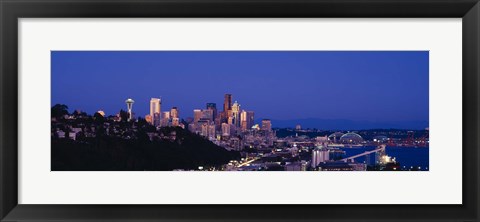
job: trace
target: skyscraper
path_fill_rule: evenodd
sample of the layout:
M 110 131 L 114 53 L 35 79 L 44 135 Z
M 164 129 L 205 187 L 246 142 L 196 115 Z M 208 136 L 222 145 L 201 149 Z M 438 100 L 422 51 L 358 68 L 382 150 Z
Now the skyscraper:
M 163 127 L 168 126 L 170 121 L 170 112 L 166 111 L 162 113 L 161 124 L 159 124 Z
M 226 113 L 229 110 L 231 110 L 232 104 L 232 95 L 230 94 L 225 94 L 224 99 L 223 111 Z
M 207 110 L 202 110 L 202 115 L 201 119 L 206 120 L 210 122 L 213 122 L 214 118 L 213 119 L 214 113 L 213 115 L 214 111 L 211 109 L 205 109 Z
M 215 119 L 217 116 L 217 112 L 216 103 L 207 103 L 206 105 L 206 109 L 208 110 L 212 110 L 213 114 L 212 121 L 215 121 Z
M 236 100 L 235 102 L 232 106 L 232 111 L 233 123 L 236 127 L 240 127 L 241 124 L 240 119 L 240 105 Z
M 129 122 L 132 118 L 132 109 L 134 101 L 133 99 L 129 98 L 124 102 L 127 104 L 127 109 L 129 117 L 128 116 L 128 120 Z
M 243 131 L 250 129 L 253 126 L 254 122 L 254 112 L 252 111 L 247 111 L 243 110 L 241 113 L 241 119 L 240 117 L 241 123 L 241 127 Z
M 231 117 L 232 113 L 231 106 L 232 108 L 232 95 L 230 94 L 225 94 L 224 99 L 223 109 L 222 114 L 222 122 L 228 122 L 229 117 Z
M 170 110 L 170 114 L 171 118 L 179 118 L 179 112 L 177 107 L 172 107 L 171 112 Z
M 203 114 L 202 110 L 198 109 L 195 109 L 193 110 L 194 114 L 194 123 L 196 123 L 202 118 Z
M 247 119 L 246 117 L 247 124 L 247 128 L 249 128 L 249 130 L 252 126 L 253 127 L 255 121 L 254 120 L 254 111 L 246 111 L 247 113 Z
M 152 121 L 151 121 L 154 126 L 158 126 L 160 125 L 161 109 L 161 99 L 157 98 L 151 98 L 150 103 L 150 115 L 152 119 Z

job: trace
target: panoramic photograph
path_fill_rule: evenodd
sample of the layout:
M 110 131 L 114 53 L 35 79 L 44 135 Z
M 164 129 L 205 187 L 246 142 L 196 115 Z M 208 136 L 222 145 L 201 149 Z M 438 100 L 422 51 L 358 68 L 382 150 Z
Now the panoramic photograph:
M 51 171 L 429 171 L 429 51 L 51 51 Z

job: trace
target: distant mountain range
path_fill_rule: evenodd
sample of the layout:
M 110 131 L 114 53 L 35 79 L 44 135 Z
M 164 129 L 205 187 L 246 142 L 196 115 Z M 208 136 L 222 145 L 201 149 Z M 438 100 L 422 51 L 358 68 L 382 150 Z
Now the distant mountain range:
M 359 121 L 340 119 L 328 119 L 308 118 L 303 119 L 279 120 L 271 119 L 272 123 L 272 127 L 286 128 L 289 127 L 294 128 L 298 124 L 300 124 L 302 128 L 315 128 L 325 130 L 350 130 L 373 129 L 404 129 L 421 130 L 426 128 L 430 125 L 428 121 L 403 121 L 385 122 L 363 121 Z M 259 119 L 255 122 L 261 123 L 261 119 Z

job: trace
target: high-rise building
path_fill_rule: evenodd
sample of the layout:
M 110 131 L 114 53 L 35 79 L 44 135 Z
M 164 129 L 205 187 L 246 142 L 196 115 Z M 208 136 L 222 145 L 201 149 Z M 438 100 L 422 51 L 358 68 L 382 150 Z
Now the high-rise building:
M 170 110 L 170 114 L 171 118 L 179 118 L 179 112 L 177 107 L 172 107 L 171 112 Z
M 160 126 L 161 124 L 161 113 L 153 113 L 155 114 L 151 117 L 152 119 L 152 125 L 156 126 Z
M 163 127 L 168 126 L 170 121 L 170 112 L 168 111 L 166 111 L 162 113 L 162 116 L 160 125 Z
M 194 114 L 194 123 L 196 123 L 202 118 L 203 114 L 202 110 L 198 109 L 195 109 L 193 110 Z
M 221 115 L 217 115 L 217 116 L 214 121 L 216 129 L 217 130 L 221 130 L 222 119 Z
M 250 129 L 254 124 L 254 112 L 252 111 L 247 111 L 243 110 L 241 113 L 241 122 L 242 130 L 244 131 Z
M 262 122 L 262 130 L 267 131 L 271 131 L 272 129 L 271 120 L 269 119 L 263 119 Z
M 206 120 L 210 121 L 208 122 L 213 122 L 214 118 L 212 117 L 214 116 L 213 112 L 214 114 L 213 110 L 209 109 L 205 109 L 207 110 L 202 110 L 202 115 L 201 119 Z
M 217 112 L 216 103 L 207 103 L 206 105 L 206 109 L 208 110 L 212 110 L 213 114 L 212 119 L 212 121 L 215 121 L 215 119 L 217 116 Z
M 162 113 L 162 119 L 166 119 L 169 120 L 171 118 L 170 113 L 171 112 L 166 111 Z
M 231 110 L 232 106 L 232 95 L 230 94 L 225 94 L 224 99 L 223 111 L 226 112 L 229 110 Z
M 157 98 L 151 98 L 150 103 L 150 115 L 152 119 L 152 123 L 154 126 L 158 126 L 160 125 L 161 109 L 161 99 Z
M 232 95 L 230 94 L 225 94 L 224 97 L 223 112 L 222 110 L 221 117 L 222 115 L 221 122 L 223 123 L 227 123 L 229 118 L 232 114 Z
M 235 102 L 232 106 L 232 111 L 233 123 L 236 127 L 240 127 L 241 123 L 240 122 L 240 106 L 241 106 L 236 100 Z
M 134 101 L 133 99 L 129 98 L 124 102 L 127 104 L 127 110 L 129 117 L 128 116 L 128 121 L 132 120 L 133 115 L 132 114 L 132 109 Z

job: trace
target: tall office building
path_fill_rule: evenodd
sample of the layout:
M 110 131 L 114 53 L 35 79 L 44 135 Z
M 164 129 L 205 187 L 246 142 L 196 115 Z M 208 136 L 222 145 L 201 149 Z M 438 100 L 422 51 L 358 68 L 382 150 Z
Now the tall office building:
M 231 110 L 232 106 L 232 95 L 230 94 L 225 94 L 224 99 L 223 111 L 226 112 L 229 110 Z
M 201 119 L 204 120 L 208 120 L 209 122 L 213 122 L 214 118 L 213 119 L 214 113 L 213 115 L 214 111 L 210 109 L 205 109 L 207 110 L 202 110 L 202 115 Z
M 134 101 L 133 99 L 129 98 L 125 101 L 125 102 L 127 106 L 127 111 L 129 116 L 128 117 L 128 121 L 132 120 L 133 116 L 132 113 L 132 109 Z
M 154 126 L 158 126 L 160 125 L 161 109 L 161 99 L 157 98 L 151 98 L 150 103 L 150 115 L 152 119 L 152 121 L 151 121 Z
M 202 118 L 203 114 L 202 110 L 198 109 L 195 109 L 193 110 L 194 114 L 194 123 L 198 123 L 198 121 Z
M 216 103 L 207 103 L 206 105 L 206 109 L 208 110 L 212 110 L 213 114 L 212 119 L 212 121 L 215 121 L 215 119 L 217 116 L 217 112 Z
M 247 111 L 243 110 L 241 113 L 241 119 L 240 117 L 241 123 L 241 127 L 243 131 L 250 129 L 254 124 L 254 112 L 252 111 Z
M 162 117 L 160 123 L 161 126 L 164 127 L 169 125 L 170 119 L 170 112 L 168 111 L 166 111 L 162 113 Z
M 179 112 L 177 107 L 172 107 L 171 112 L 170 110 L 170 114 L 171 118 L 179 118 Z
M 263 119 L 262 122 L 262 130 L 267 131 L 271 131 L 272 129 L 271 120 L 269 119 Z
M 240 127 L 241 123 L 240 122 L 240 106 L 241 106 L 236 100 L 235 102 L 232 106 L 232 111 L 233 123 L 236 127 Z
M 222 122 L 228 122 L 229 117 L 231 117 L 232 113 L 232 95 L 230 94 L 225 94 L 224 99 L 223 109 L 222 114 Z

